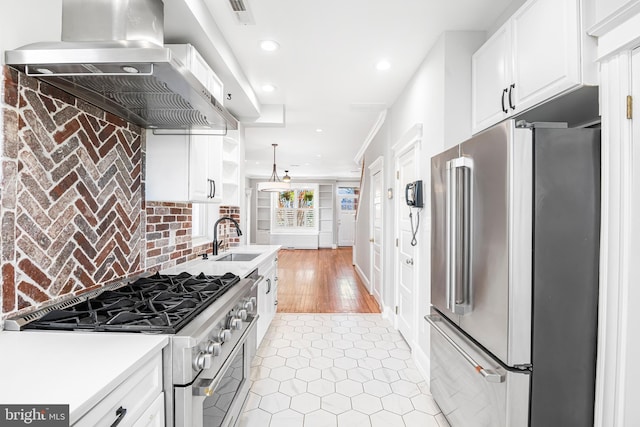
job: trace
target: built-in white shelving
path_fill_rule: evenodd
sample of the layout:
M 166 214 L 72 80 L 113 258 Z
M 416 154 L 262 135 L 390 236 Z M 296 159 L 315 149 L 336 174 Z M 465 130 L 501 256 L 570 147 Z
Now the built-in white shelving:
M 222 144 L 222 166 L 223 204 L 234 206 L 238 206 L 240 201 L 239 196 L 239 178 L 240 152 L 237 131 L 230 131 L 223 137 Z
M 320 213 L 319 236 L 319 247 L 324 248 L 330 248 L 334 246 L 334 188 L 333 184 L 319 184 L 319 209 Z

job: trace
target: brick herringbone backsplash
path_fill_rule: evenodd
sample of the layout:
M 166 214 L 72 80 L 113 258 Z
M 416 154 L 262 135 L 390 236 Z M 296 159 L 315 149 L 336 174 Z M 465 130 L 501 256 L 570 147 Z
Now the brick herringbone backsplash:
M 2 151 L 2 198 L 1 202 L 2 240 L 1 252 L 2 274 L 2 311 L 4 315 L 71 293 L 79 293 L 144 270 L 145 230 L 143 204 L 143 146 L 140 128 L 94 107 L 50 86 L 4 67 L 4 140 Z
M 192 254 L 192 205 L 188 203 L 160 202 L 146 202 L 146 216 L 147 220 L 146 231 L 146 261 L 147 269 L 155 268 L 159 269 L 168 268 L 195 258 Z
M 1 184 L 0 191 L 0 260 L 2 279 L 0 290 L 0 319 L 21 312 L 26 312 L 41 304 L 73 294 L 78 294 L 140 273 L 171 267 L 193 259 L 210 248 L 211 242 L 192 247 L 192 207 L 191 203 L 144 202 L 144 141 L 141 129 L 49 85 L 28 77 L 7 67 L 2 67 L 0 93 L 1 106 L 0 125 Z M 228 223 L 221 223 L 219 236 L 233 247 L 240 242 Z M 239 220 L 239 207 L 220 206 L 220 214 Z

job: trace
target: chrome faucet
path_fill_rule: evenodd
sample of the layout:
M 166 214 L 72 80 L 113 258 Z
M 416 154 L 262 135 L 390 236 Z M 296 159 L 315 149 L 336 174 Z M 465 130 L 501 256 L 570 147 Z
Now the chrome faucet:
M 217 239 L 217 232 L 218 228 L 217 228 L 219 223 L 224 220 L 230 220 L 234 225 L 236 229 L 237 235 L 238 236 L 242 236 L 242 232 L 237 222 L 237 221 L 230 217 L 226 216 L 225 217 L 221 217 L 215 222 L 214 227 L 214 232 L 212 248 L 213 252 L 213 255 L 218 255 L 219 243 Z

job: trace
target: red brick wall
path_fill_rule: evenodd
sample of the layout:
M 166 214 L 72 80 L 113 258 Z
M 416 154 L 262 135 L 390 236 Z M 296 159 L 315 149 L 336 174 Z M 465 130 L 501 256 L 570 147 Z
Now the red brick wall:
M 201 254 L 206 252 L 211 255 L 211 242 L 193 246 L 192 241 L 192 205 L 188 203 L 154 202 L 146 202 L 146 270 L 153 271 L 170 268 L 194 259 Z M 231 247 L 240 245 L 240 239 L 237 235 L 235 229 L 229 221 L 222 221 L 218 227 L 218 240 L 224 239 Z M 220 206 L 219 211 L 219 216 L 230 216 L 240 223 L 240 207 L 228 206 Z
M 2 276 L 0 291 L 0 319 L 17 313 L 28 312 L 41 305 L 139 274 L 179 265 L 210 249 L 210 243 L 192 247 L 192 205 L 187 203 L 144 202 L 144 134 L 140 128 L 53 87 L 3 66 L 0 75 L 0 154 L 1 158 L 0 217 L 0 265 Z M 240 244 L 234 230 L 226 221 L 220 225 L 219 236 L 226 237 L 232 246 Z M 220 213 L 239 220 L 239 207 L 221 207 Z
M 147 270 L 158 270 L 169 268 L 195 258 L 192 248 L 192 207 L 190 203 L 152 202 L 146 202 L 146 264 Z
M 231 247 L 240 246 L 240 237 L 237 236 L 236 229 L 230 221 L 223 221 L 218 226 L 218 232 L 219 240 L 225 239 L 223 240 Z M 242 231 L 242 224 L 240 224 L 240 208 L 236 206 L 220 206 L 219 213 L 220 217 L 227 216 L 232 218 L 238 222 Z
M 141 129 L 57 89 L 3 66 L 2 122 L 3 130 L 1 142 L 2 169 L 0 262 L 2 271 L 1 317 L 19 311 L 27 311 L 37 305 L 70 294 L 77 294 L 141 272 L 144 268 L 144 230 L 142 165 L 144 155 Z

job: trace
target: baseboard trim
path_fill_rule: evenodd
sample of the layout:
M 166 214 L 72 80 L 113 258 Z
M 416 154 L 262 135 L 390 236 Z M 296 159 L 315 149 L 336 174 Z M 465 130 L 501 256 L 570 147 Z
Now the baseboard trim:
M 392 325 L 397 329 L 395 325 L 395 316 L 393 310 L 389 307 L 383 305 L 381 308 L 382 316 L 385 319 L 389 320 Z
M 416 344 L 412 351 L 412 358 L 415 364 L 417 369 L 422 375 L 425 379 L 427 384 L 430 389 L 430 360 L 428 355 L 424 352 L 420 346 Z
M 354 267 L 356 272 L 365 285 L 368 291 L 371 293 L 370 284 L 369 280 L 361 269 L 358 264 L 354 264 Z

